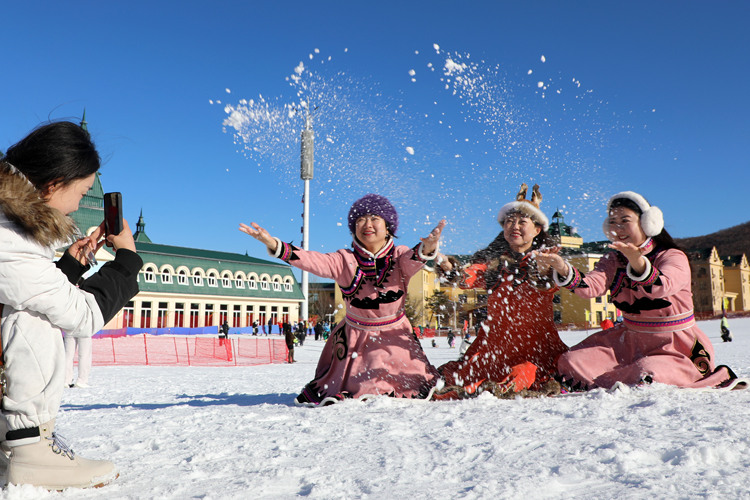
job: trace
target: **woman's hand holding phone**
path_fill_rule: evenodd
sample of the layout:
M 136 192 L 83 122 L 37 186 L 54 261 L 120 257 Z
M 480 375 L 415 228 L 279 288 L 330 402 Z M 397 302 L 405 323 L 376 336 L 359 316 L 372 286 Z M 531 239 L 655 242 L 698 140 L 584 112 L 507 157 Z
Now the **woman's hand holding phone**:
M 112 234 L 106 236 L 106 241 L 111 244 L 114 249 L 117 250 L 122 248 L 131 250 L 135 253 L 136 249 L 134 239 L 127 220 L 123 219 L 123 228 L 122 232 L 116 235 Z M 103 236 L 104 234 L 104 222 L 99 227 Z
M 132 233 L 127 222 L 122 215 L 123 211 L 122 206 L 122 196 L 120 192 L 104 193 L 104 209 L 105 219 L 100 227 L 107 243 L 107 246 L 111 246 L 116 250 L 123 248 L 136 251 L 135 244 Z

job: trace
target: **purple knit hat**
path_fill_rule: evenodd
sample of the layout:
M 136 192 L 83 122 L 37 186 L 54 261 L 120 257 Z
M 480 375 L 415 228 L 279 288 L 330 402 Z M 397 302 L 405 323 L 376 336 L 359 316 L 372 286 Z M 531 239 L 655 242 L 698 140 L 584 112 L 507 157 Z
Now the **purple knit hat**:
M 355 228 L 357 219 L 366 215 L 375 215 L 384 219 L 386 223 L 389 233 L 395 237 L 398 226 L 398 215 L 395 208 L 387 198 L 379 195 L 370 193 L 355 201 L 351 207 L 348 216 L 348 225 L 352 235 L 356 232 Z

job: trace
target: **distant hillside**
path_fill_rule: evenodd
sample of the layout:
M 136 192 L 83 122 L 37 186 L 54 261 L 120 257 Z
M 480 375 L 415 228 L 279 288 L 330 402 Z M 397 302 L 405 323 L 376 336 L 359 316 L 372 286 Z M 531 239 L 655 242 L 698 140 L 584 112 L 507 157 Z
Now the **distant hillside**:
M 715 246 L 720 257 L 723 258 L 728 256 L 739 255 L 743 253 L 750 258 L 750 220 L 748 222 L 704 236 L 699 236 L 679 239 L 675 239 L 678 245 L 685 249 L 696 249 L 709 248 Z

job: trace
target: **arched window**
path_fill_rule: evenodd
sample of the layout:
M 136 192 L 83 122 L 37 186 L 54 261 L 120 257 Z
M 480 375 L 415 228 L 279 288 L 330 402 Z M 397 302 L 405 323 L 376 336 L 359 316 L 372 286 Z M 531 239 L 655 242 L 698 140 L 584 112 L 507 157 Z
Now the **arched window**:
M 210 287 L 218 287 L 218 283 L 217 274 L 214 272 L 209 272 L 207 276 L 207 285 Z
M 221 283 L 222 281 L 222 287 L 227 288 L 231 288 L 232 284 L 231 285 L 232 278 L 231 274 L 226 272 L 222 274 Z
M 144 279 L 146 283 L 155 283 L 156 281 L 156 268 L 150 265 L 145 267 L 144 272 Z

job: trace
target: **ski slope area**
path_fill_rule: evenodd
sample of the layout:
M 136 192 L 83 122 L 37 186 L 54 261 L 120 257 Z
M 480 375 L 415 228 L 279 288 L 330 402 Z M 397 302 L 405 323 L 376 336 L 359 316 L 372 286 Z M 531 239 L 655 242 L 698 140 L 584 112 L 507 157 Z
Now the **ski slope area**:
M 562 498 L 748 498 L 747 470 L 750 465 L 750 390 L 729 392 L 688 390 L 659 385 L 553 398 L 500 400 L 488 395 L 466 401 L 434 402 L 375 398 L 365 402 L 349 401 L 323 408 L 294 407 L 293 398 L 312 377 L 323 343 L 309 339 L 296 352 L 297 363 L 244 367 L 212 368 L 190 367 L 93 367 L 91 388 L 66 390 L 56 427 L 77 453 L 88 458 L 108 458 L 120 468 L 120 477 L 107 488 L 50 493 L 28 486 L 10 486 L 0 492 L 1 499 L 75 498 L 142 499 L 309 498 L 320 499 L 357 498 L 387 499 Z M 698 322 L 714 343 L 718 364 L 727 364 L 741 376 L 750 377 L 750 318 L 730 319 L 734 342 L 721 343 L 718 321 Z M 436 366 L 458 355 L 442 337 L 435 349 L 425 340 L 425 351 Z M 563 332 L 563 340 L 572 345 L 582 339 L 587 332 Z

